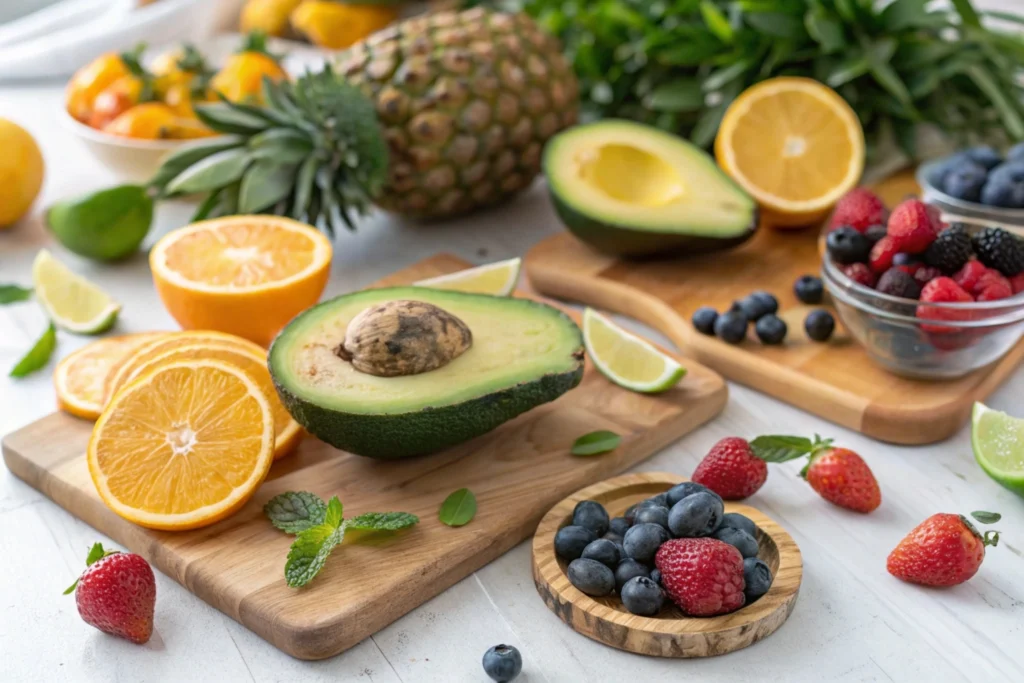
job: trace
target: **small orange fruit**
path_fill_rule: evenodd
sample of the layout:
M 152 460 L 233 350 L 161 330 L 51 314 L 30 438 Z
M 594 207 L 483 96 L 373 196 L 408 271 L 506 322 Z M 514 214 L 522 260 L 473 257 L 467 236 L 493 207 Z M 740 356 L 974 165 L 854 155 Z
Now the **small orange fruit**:
M 297 314 L 317 302 L 327 282 L 332 254 L 330 242 L 311 226 L 283 217 L 257 215 L 220 218 L 201 222 L 173 231 L 162 238 L 150 251 L 150 265 L 157 291 L 166 308 L 184 329 L 212 329 L 240 336 L 264 346 Z
M 64 358 L 54 370 L 54 379 L 58 408 L 73 415 L 94 421 L 100 414 L 104 404 L 104 384 L 108 373 L 117 362 L 129 356 L 139 347 L 159 337 L 163 334 L 155 332 L 134 334 L 100 339 L 83 347 Z
M 105 89 L 95 98 L 88 122 L 88 126 L 101 130 L 125 112 L 140 103 L 144 85 L 141 79 L 133 75 L 124 75 Z
M 254 30 L 247 35 L 239 51 L 232 55 L 210 81 L 210 90 L 219 93 L 232 102 L 249 102 L 257 104 L 262 103 L 262 89 L 264 76 L 275 82 L 287 80 L 288 75 L 275 56 L 269 53 L 266 43 L 266 34 L 259 30 Z
M 329 0 L 305 0 L 291 13 L 290 20 L 296 30 L 306 35 L 313 44 L 330 49 L 342 49 L 347 48 L 370 35 L 385 28 L 400 16 L 400 8 L 396 5 L 389 5 L 349 3 L 340 3 Z
M 151 140 L 172 138 L 174 128 L 178 121 L 178 117 L 172 109 L 165 104 L 156 102 L 148 102 L 133 106 L 119 115 L 102 128 L 103 131 L 116 136 Z
M 69 81 L 66 90 L 66 105 L 69 115 L 86 124 L 91 117 L 93 104 L 98 95 L 118 79 L 130 73 L 120 54 L 108 53 L 97 58 L 77 71 Z
M 257 382 L 240 368 L 215 360 L 193 360 L 164 364 L 119 391 L 96 422 L 87 450 L 88 469 L 102 501 L 120 517 L 150 529 L 183 530 L 208 526 L 234 513 L 246 503 L 266 477 L 273 460 L 274 424 L 270 404 Z

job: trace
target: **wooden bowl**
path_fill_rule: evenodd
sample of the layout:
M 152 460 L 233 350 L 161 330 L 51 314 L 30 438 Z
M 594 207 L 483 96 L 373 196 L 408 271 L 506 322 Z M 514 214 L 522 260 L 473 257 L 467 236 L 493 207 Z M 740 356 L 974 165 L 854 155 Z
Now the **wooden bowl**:
M 773 582 L 768 592 L 753 603 L 727 615 L 703 618 L 686 617 L 670 600 L 657 618 L 633 615 L 624 609 L 617 595 L 594 599 L 577 590 L 567 579 L 566 565 L 555 556 L 554 537 L 559 528 L 571 523 L 574 506 L 581 500 L 596 500 L 606 507 L 610 516 L 621 516 L 630 505 L 667 490 L 686 479 L 667 473 L 640 473 L 619 476 L 583 489 L 555 505 L 541 521 L 533 539 L 533 574 L 536 587 L 550 609 L 573 629 L 593 639 L 616 648 L 640 654 L 680 658 L 703 657 L 724 654 L 749 646 L 776 631 L 788 617 L 794 606 L 802 577 L 802 558 L 796 543 L 777 523 L 752 507 L 726 501 L 725 511 L 745 514 L 758 525 L 759 556 L 772 570 Z

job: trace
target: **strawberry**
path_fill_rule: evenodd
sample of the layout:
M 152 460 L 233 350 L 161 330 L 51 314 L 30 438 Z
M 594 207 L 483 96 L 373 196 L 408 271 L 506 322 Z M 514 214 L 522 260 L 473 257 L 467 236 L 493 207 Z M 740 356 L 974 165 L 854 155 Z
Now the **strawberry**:
M 683 538 L 670 540 L 662 544 L 655 555 L 655 564 L 662 577 L 662 585 L 668 595 L 683 612 L 691 616 L 712 616 L 731 612 L 743 606 L 745 601 L 744 588 L 743 557 L 736 548 L 719 540 L 706 538 Z
M 976 288 L 977 283 L 982 276 L 988 272 L 988 268 L 978 260 L 969 260 L 952 278 L 963 290 L 969 293 L 973 292 Z
M 895 255 L 901 251 L 894 239 L 890 236 L 886 236 L 879 240 L 872 248 L 869 257 L 869 264 L 872 271 L 879 274 L 889 270 L 892 266 Z
M 87 568 L 65 594 L 74 591 L 79 614 L 85 622 L 104 632 L 127 639 L 138 644 L 146 643 L 151 638 L 156 595 L 155 576 L 150 566 L 140 555 L 105 550 L 99 542 L 90 549 L 87 559 Z
M 875 225 L 884 225 L 888 217 L 888 212 L 883 202 L 876 194 L 865 188 L 855 188 L 840 199 L 836 206 L 830 221 L 830 231 L 843 226 L 851 226 L 863 235 L 871 227 Z
M 931 516 L 911 531 L 888 556 L 887 569 L 890 574 L 904 581 L 928 586 L 943 587 L 961 584 L 975 575 L 984 559 L 986 546 L 997 546 L 999 532 L 987 531 L 983 536 L 965 516 L 946 513 L 940 513 Z M 997 513 L 976 512 L 971 514 L 981 523 L 995 523 L 1000 517 Z
M 871 270 L 868 266 L 862 263 L 855 263 L 847 265 L 841 267 L 842 271 L 851 279 L 858 283 L 867 287 L 873 288 L 877 282 L 878 275 Z
M 714 445 L 695 470 L 691 478 L 695 482 L 707 487 L 726 500 L 739 500 L 754 494 L 765 483 L 768 473 L 766 463 L 754 456 L 747 441 L 737 437 L 730 437 L 721 440 Z
M 887 236 L 891 238 L 897 246 L 899 251 L 915 254 L 924 252 L 931 243 L 936 239 L 940 223 L 924 203 L 917 199 L 908 199 L 897 206 L 889 217 L 887 228 Z
M 801 437 L 783 436 L 761 436 L 750 443 L 755 456 L 768 462 L 784 462 L 809 455 L 809 462 L 800 473 L 817 493 L 833 504 L 858 512 L 867 513 L 876 509 L 881 504 L 881 492 L 875 477 L 866 463 L 857 453 L 845 448 L 833 448 L 831 440 L 823 440 L 816 436 L 814 440 Z
M 1024 291 L 1024 272 L 1023 272 L 1009 279 L 1012 287 L 1014 294 L 1017 294 Z

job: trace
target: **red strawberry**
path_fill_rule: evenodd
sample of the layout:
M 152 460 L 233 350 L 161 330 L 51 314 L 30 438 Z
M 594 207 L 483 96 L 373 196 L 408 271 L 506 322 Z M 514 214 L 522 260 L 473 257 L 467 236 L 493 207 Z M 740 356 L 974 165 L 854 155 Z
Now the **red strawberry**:
M 731 612 L 743 606 L 745 601 L 744 590 L 743 557 L 736 548 L 716 539 L 708 538 L 679 538 L 662 543 L 656 554 L 654 563 L 662 576 L 662 585 L 668 595 L 688 616 L 712 616 Z
M 988 271 L 987 267 L 979 261 L 975 260 L 969 260 L 952 278 L 963 290 L 969 293 L 975 291 L 978 280 Z
M 862 263 L 854 263 L 842 267 L 841 270 L 851 279 L 858 283 L 867 287 L 872 288 L 876 285 L 878 277 L 868 266 Z
M 974 301 L 973 297 L 952 279 L 947 277 L 939 277 L 928 283 L 922 290 L 920 298 L 922 304 L 917 307 L 916 316 L 924 319 L 953 321 L 960 320 L 967 320 L 971 318 L 971 311 L 943 309 L 925 305 L 927 303 L 968 303 Z M 955 328 L 931 325 L 922 325 L 922 329 L 929 332 L 953 332 Z
M 862 234 L 873 225 L 885 225 L 888 217 L 888 212 L 883 202 L 876 194 L 865 188 L 855 188 L 840 199 L 835 208 L 830 223 L 830 230 L 834 230 L 842 226 L 847 225 L 852 227 Z
M 869 257 L 869 264 L 872 270 L 876 273 L 881 273 L 887 271 L 892 267 L 893 259 L 901 250 L 893 238 L 888 235 L 879 240 L 872 248 Z
M 754 494 L 765 483 L 768 473 L 766 462 L 755 457 L 747 440 L 736 437 L 728 437 L 717 442 L 699 464 L 692 476 L 692 481 L 707 487 L 726 500 L 739 500 Z
M 91 549 L 87 558 L 87 568 L 75 583 L 65 593 L 75 592 L 76 602 L 81 618 L 87 623 L 106 633 L 125 638 L 138 644 L 146 643 L 152 635 L 156 593 L 155 578 L 150 565 L 139 555 L 114 551 L 105 551 L 98 542 Z
M 942 587 L 957 585 L 966 581 L 975 575 L 985 557 L 985 547 L 998 545 L 999 532 L 987 531 L 983 537 L 970 521 L 958 514 L 940 513 L 931 516 L 911 531 L 887 557 L 887 570 L 894 576 L 905 581 L 929 586 Z M 998 521 L 1000 515 L 992 513 L 973 513 L 977 520 L 987 523 Z
M 917 199 L 908 199 L 897 206 L 890 215 L 887 227 L 887 235 L 894 241 L 901 251 L 915 254 L 923 252 L 937 237 L 939 224 L 925 204 Z
M 1023 272 L 1009 279 L 1012 287 L 1014 294 L 1024 291 L 1024 272 Z

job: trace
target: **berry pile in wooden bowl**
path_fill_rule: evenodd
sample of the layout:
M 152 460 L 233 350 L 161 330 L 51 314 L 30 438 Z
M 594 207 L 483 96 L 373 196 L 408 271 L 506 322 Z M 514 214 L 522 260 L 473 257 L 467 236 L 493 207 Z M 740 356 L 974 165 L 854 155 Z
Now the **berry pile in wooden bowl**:
M 722 654 L 748 646 L 774 632 L 785 621 L 794 606 L 802 575 L 802 560 L 795 542 L 778 524 L 754 508 L 726 501 L 700 484 L 684 482 L 676 474 L 640 473 L 620 476 L 583 489 L 553 507 L 542 520 L 533 540 L 533 570 L 535 583 L 546 604 L 573 629 L 607 645 L 642 654 L 670 657 L 698 657 Z
M 822 278 L 846 327 L 874 360 L 895 373 L 920 378 L 953 378 L 998 360 L 1022 337 L 1024 323 L 1024 240 L 1006 229 L 965 222 L 946 223 L 936 208 L 912 197 L 889 210 L 878 197 L 868 190 L 859 187 L 841 199 L 826 229 Z

